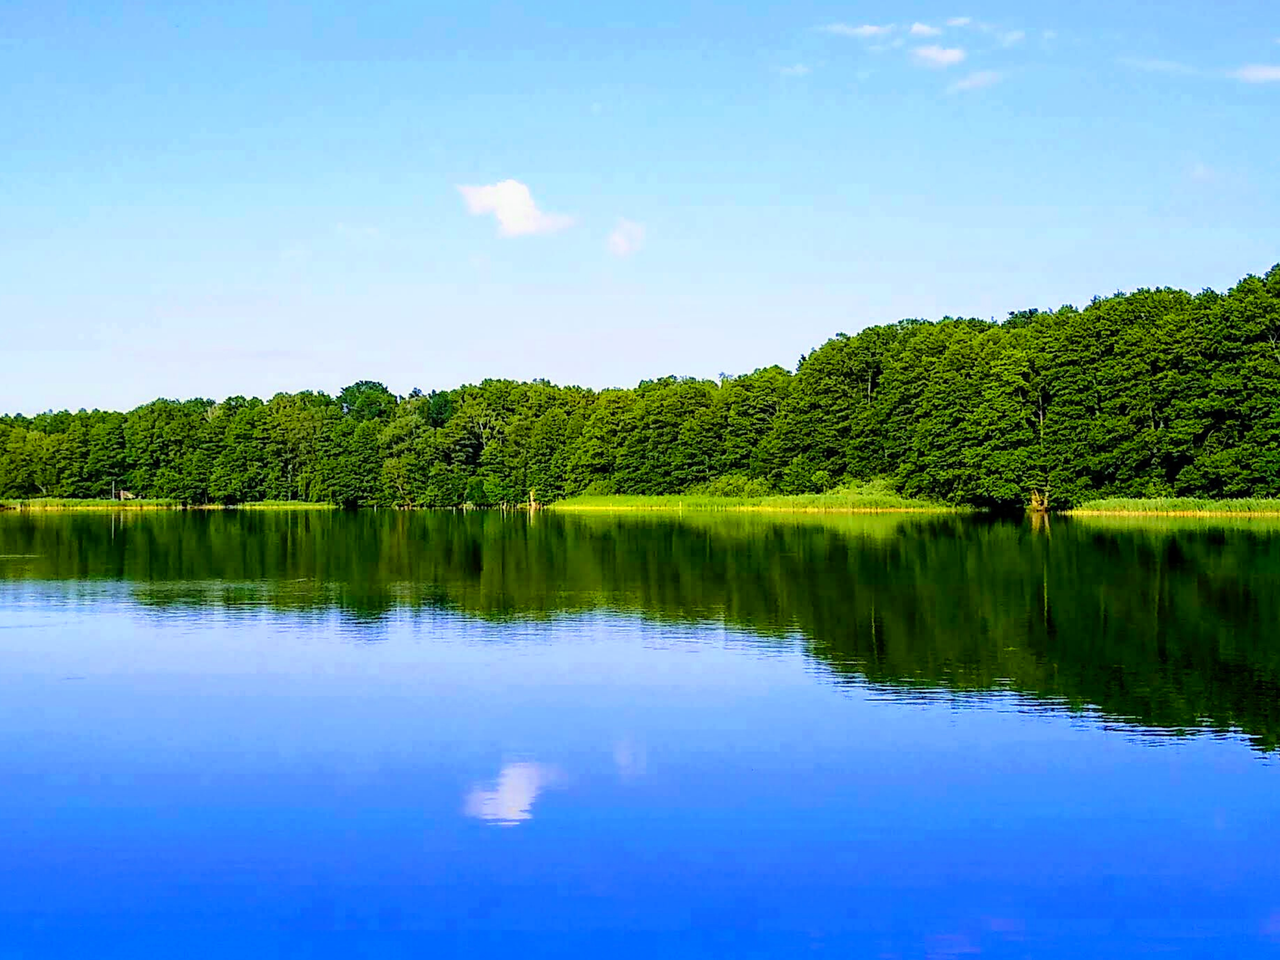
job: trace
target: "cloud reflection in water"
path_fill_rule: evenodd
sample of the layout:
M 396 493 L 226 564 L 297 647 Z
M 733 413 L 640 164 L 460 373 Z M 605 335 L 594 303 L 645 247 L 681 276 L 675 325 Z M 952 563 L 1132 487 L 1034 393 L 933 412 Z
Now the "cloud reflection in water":
M 497 825 L 512 826 L 532 818 L 531 808 L 539 793 L 556 780 L 556 772 L 552 767 L 530 762 L 515 762 L 504 765 L 495 783 L 475 786 L 465 800 L 464 813 L 468 816 L 488 821 Z

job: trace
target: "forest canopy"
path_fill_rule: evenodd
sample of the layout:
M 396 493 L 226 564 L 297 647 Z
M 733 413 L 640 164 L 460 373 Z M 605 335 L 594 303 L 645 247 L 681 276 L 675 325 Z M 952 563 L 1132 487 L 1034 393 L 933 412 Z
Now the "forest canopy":
M 1019 507 L 1046 493 L 1057 507 L 1096 497 L 1280 497 L 1280 264 L 1261 277 L 1248 276 L 1227 293 L 1148 289 L 1093 300 L 1087 307 L 1016 311 L 1000 322 L 969 318 L 910 320 L 838 335 L 802 358 L 794 371 L 775 366 L 717 380 L 664 377 L 627 389 L 590 389 L 492 379 L 454 389 L 396 396 L 380 383 L 361 380 L 334 396 L 310 391 L 257 398 L 157 400 L 127 412 L 86 411 L 0 416 L 0 498 L 101 498 L 123 489 L 139 497 L 222 504 L 272 500 L 327 502 L 348 506 L 488 506 L 554 500 L 580 493 L 671 494 L 689 491 L 811 493 L 883 476 L 905 495 L 976 507 Z

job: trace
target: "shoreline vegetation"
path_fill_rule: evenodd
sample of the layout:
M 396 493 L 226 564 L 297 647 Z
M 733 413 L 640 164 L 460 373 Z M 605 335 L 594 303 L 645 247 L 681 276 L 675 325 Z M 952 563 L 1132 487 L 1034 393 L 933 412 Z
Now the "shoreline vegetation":
M 222 399 L 155 400 L 127 412 L 86 410 L 0 416 L 0 500 L 135 498 L 149 506 L 166 499 L 195 507 L 312 503 L 351 508 L 530 508 L 577 500 L 580 509 L 688 508 L 705 498 L 707 509 L 887 510 L 969 510 L 994 512 L 1231 515 L 1271 514 L 1280 495 L 1280 263 L 1262 277 L 1249 275 L 1227 292 L 1150 288 L 1093 299 L 1086 306 L 1014 311 L 1005 318 L 908 319 L 835 336 L 794 363 L 711 378 L 664 376 L 626 388 L 600 389 L 501 379 L 399 396 L 377 381 L 361 380 L 332 395 L 317 391 Z
M 711 512 L 801 513 L 870 514 L 923 513 L 961 514 L 974 512 L 965 508 L 931 504 L 912 506 L 869 505 L 851 501 L 815 502 L 816 498 L 781 495 L 757 500 L 711 499 L 673 495 L 647 497 L 636 495 L 574 498 L 549 505 L 547 509 L 559 513 L 634 513 L 639 512 L 658 513 Z
M 121 500 L 105 498 L 34 497 L 32 498 L 13 498 L 0 500 L 0 510 L 12 510 L 42 512 L 73 510 L 78 511 L 97 511 L 110 510 L 125 511 L 185 509 L 186 505 L 179 500 L 168 498 Z
M 39 497 L 35 498 L 0 500 L 0 510 L 12 510 L 36 512 L 88 511 L 207 510 L 327 510 L 338 509 L 336 504 L 322 502 L 286 501 L 265 501 L 236 504 L 188 504 L 176 499 L 168 498 L 123 500 L 106 498 L 72 498 Z
M 1085 502 L 1075 508 L 1061 512 L 1068 516 L 1189 517 L 1280 518 L 1280 499 L 1241 498 L 1237 499 L 1215 500 L 1188 498 L 1111 498 Z
M 597 512 L 745 512 L 778 513 L 964 513 L 972 511 L 962 507 L 903 497 L 891 491 L 885 484 L 873 483 L 861 486 L 839 489 L 819 494 L 736 496 L 717 496 L 695 491 L 689 493 L 653 496 L 637 495 L 586 495 L 558 501 L 546 506 L 552 511 L 566 513 Z
M 534 509 L 566 514 L 585 513 L 686 513 L 867 514 L 975 514 L 983 510 L 903 497 L 874 482 L 867 485 L 808 495 L 715 496 L 703 493 L 660 495 L 583 495 L 545 504 L 537 504 Z M 1050 515 L 1080 518 L 1170 518 L 1247 520 L 1252 519 L 1280 519 L 1280 499 L 1247 498 L 1215 501 L 1189 498 L 1112 498 L 1085 502 L 1074 508 L 1048 511 Z M 0 511 L 53 512 L 78 511 L 91 512 L 114 511 L 129 512 L 173 510 L 219 511 L 320 511 L 340 509 L 333 503 L 298 501 L 265 501 L 235 504 L 187 504 L 175 499 L 140 499 L 128 500 L 57 498 L 0 499 Z M 501 509 L 527 512 L 529 504 L 519 504 Z M 459 507 L 422 509 L 492 509 L 465 504 Z

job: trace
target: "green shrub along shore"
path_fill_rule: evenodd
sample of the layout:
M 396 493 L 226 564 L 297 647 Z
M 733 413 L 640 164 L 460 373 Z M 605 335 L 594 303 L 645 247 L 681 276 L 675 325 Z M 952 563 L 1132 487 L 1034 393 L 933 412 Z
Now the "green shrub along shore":
M 312 391 L 259 398 L 157 400 L 125 413 L 94 410 L 0 417 L 0 499 L 102 499 L 121 488 L 149 504 L 165 499 L 193 506 L 307 501 L 345 506 L 439 507 L 547 504 L 575 497 L 671 497 L 782 506 L 781 496 L 800 509 L 828 509 L 830 491 L 850 510 L 861 496 L 867 509 L 915 509 L 924 504 L 969 508 L 1166 512 L 1270 513 L 1271 507 L 1215 505 L 1266 503 L 1280 497 L 1280 277 L 1279 265 L 1262 277 L 1248 276 L 1226 293 L 1149 289 L 1092 300 L 1086 307 L 1015 311 L 999 322 L 973 318 L 912 319 L 834 337 L 788 369 L 778 365 L 712 380 L 672 377 L 644 381 L 634 388 L 600 390 L 501 380 L 400 397 L 372 380 L 354 383 L 335 396 Z M 874 494 L 864 487 L 883 477 Z

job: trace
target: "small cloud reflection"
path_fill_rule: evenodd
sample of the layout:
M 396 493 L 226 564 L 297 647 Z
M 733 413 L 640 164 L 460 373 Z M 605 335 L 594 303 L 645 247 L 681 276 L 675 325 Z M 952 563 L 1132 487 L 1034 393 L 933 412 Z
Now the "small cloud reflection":
M 504 765 L 495 783 L 475 786 L 465 800 L 464 813 L 468 816 L 505 826 L 513 826 L 532 818 L 531 808 L 539 793 L 557 779 L 554 768 L 531 762 L 515 762 Z
M 643 745 L 633 743 L 629 740 L 623 740 L 615 743 L 613 756 L 620 780 L 632 780 L 644 776 L 647 770 L 647 753 Z

